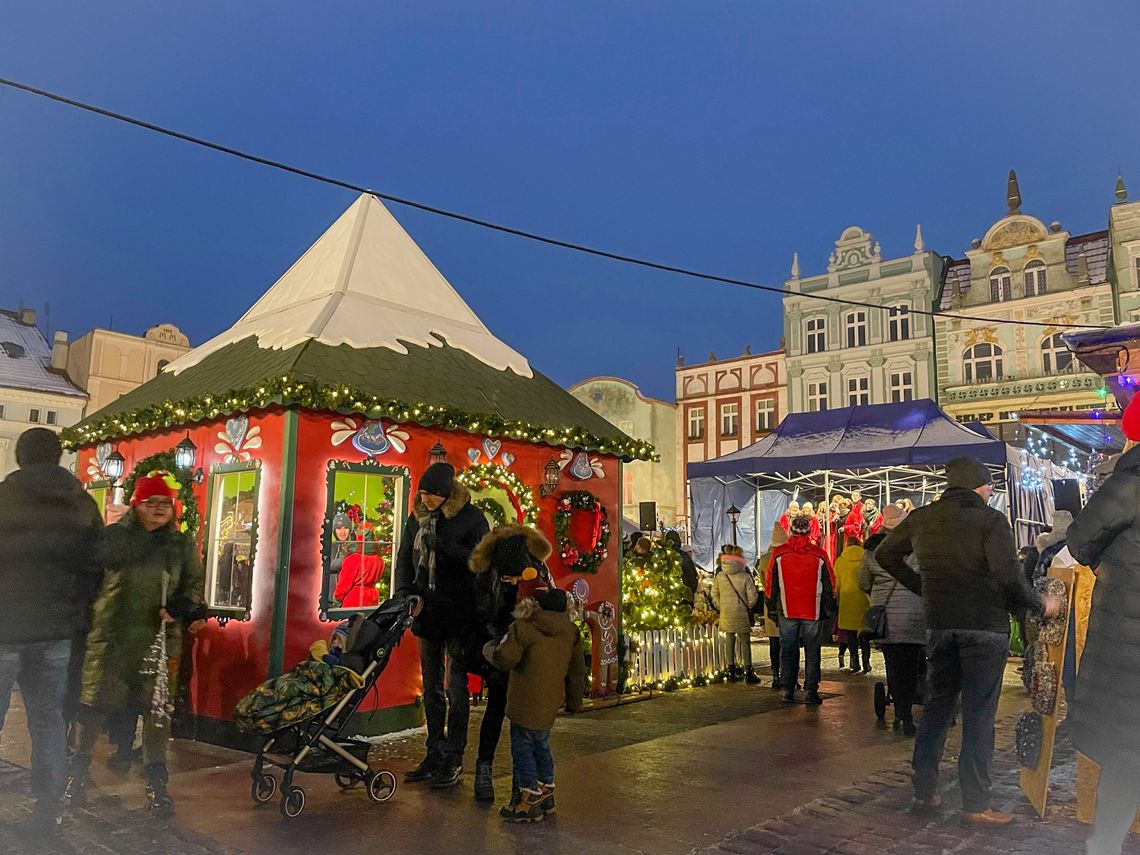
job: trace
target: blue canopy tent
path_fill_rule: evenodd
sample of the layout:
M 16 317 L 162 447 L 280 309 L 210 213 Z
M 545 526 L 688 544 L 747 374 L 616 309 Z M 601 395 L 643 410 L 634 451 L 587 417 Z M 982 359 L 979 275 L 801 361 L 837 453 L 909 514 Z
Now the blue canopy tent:
M 912 495 L 920 503 L 933 496 L 941 481 L 940 468 L 957 456 L 971 456 L 991 466 L 998 486 L 1004 486 L 1007 449 L 1003 442 L 970 429 L 947 416 L 932 400 L 925 399 L 908 402 L 860 406 L 787 416 L 772 434 L 746 448 L 707 461 L 687 464 L 692 509 L 694 553 L 698 561 L 709 561 L 727 531 L 722 508 L 734 502 L 752 516 L 747 539 L 741 544 L 751 556 L 765 549 L 772 524 L 795 493 L 829 502 L 834 489 L 858 490 L 882 503 Z M 744 491 L 756 494 L 747 508 L 737 500 Z M 766 494 L 774 491 L 784 494 L 782 505 Z

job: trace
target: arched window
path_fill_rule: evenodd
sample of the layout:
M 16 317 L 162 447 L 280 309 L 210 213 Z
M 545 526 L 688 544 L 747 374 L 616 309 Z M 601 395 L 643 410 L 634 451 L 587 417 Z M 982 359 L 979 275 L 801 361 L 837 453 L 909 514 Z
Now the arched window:
M 992 270 L 990 274 L 990 286 L 991 302 L 997 302 L 1007 301 L 1012 298 L 1011 275 L 1008 267 L 997 267 Z
M 1025 295 L 1028 297 L 1040 295 L 1046 293 L 1046 266 L 1042 260 L 1033 260 L 1024 266 Z
M 157 364 L 156 376 L 161 374 L 164 369 L 169 363 L 171 361 L 164 359 L 160 359 Z
M 1002 348 L 995 344 L 983 342 L 966 349 L 963 355 L 964 378 L 966 383 L 983 382 L 988 382 L 1002 378 L 1003 372 Z
M 1062 339 L 1061 334 L 1057 333 L 1046 338 L 1042 342 L 1042 362 L 1045 374 L 1050 374 L 1064 372 L 1074 368 L 1074 354 L 1067 348 Z

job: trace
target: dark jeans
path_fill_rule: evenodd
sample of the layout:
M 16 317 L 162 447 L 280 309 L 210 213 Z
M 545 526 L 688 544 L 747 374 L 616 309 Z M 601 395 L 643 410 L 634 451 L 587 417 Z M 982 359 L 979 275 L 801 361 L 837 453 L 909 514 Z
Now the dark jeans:
M 804 690 L 809 693 L 818 691 L 821 675 L 821 647 L 823 622 L 816 620 L 790 619 L 780 616 L 780 651 L 781 655 L 780 676 L 786 692 L 791 690 L 797 681 L 799 673 L 799 647 L 803 645 L 805 657 L 805 671 Z
M 925 653 L 923 646 L 918 644 L 907 644 L 885 643 L 881 648 L 885 660 L 888 685 L 892 696 L 896 721 L 910 721 L 913 717 L 912 708 L 916 701 Z
M 437 642 L 418 638 L 423 687 L 425 715 L 428 733 L 426 742 L 427 754 L 445 761 L 461 765 L 466 746 L 469 715 L 468 675 L 459 660 L 459 641 Z
M 870 667 L 871 643 L 869 638 L 857 637 L 853 640 L 848 642 L 839 642 L 838 647 L 839 658 L 842 659 L 845 653 L 850 651 L 851 655 L 850 666 L 852 670 L 860 670 L 860 652 L 862 655 L 862 661 L 863 667 Z
M 34 796 L 49 805 L 57 804 L 63 794 L 67 771 L 66 748 L 66 729 L 62 711 L 67 683 L 71 641 L 63 640 L 18 644 L 0 644 L 0 730 L 6 718 L 13 686 L 18 683 L 24 703 L 32 748 L 31 788 Z
M 506 711 L 508 680 L 506 674 L 500 679 L 496 674 L 495 678 L 485 679 L 484 683 L 487 693 L 487 698 L 480 730 L 477 761 L 493 763 L 498 744 L 500 739 Z
M 549 744 L 550 731 L 526 729 L 512 722 L 510 728 L 511 747 L 514 779 L 518 787 L 536 791 L 539 783 L 554 784 L 554 763 Z
M 781 645 L 779 637 L 768 637 L 770 663 L 774 684 L 780 684 L 781 680 L 780 676 L 781 658 Z
M 919 724 L 912 763 L 914 772 L 913 779 L 916 800 L 929 801 L 937 790 L 940 763 L 948 730 L 955 713 L 957 698 L 961 694 L 962 742 L 958 763 L 963 811 L 982 812 L 990 807 L 990 769 L 994 748 L 994 723 L 1008 654 L 1009 632 L 966 630 L 929 630 L 928 635 L 928 694 L 924 711 Z
M 1126 763 L 1118 765 L 1107 763 L 1102 765 L 1097 793 L 1094 830 L 1086 844 L 1088 855 L 1121 855 L 1122 849 L 1140 807 L 1140 782 L 1135 768 Z

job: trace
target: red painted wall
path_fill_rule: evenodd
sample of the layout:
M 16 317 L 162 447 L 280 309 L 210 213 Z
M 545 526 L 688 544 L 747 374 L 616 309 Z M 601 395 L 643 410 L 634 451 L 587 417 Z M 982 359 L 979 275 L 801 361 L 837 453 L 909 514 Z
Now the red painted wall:
M 261 462 L 257 544 L 253 573 L 253 591 L 250 621 L 231 620 L 224 628 L 213 621 L 195 638 L 191 703 L 195 714 L 231 720 L 235 702 L 267 678 L 277 551 L 284 418 L 279 410 L 250 414 L 250 428 L 260 427 L 261 447 L 247 451 Z M 462 471 L 478 450 L 478 462 L 488 463 L 488 451 L 496 452 L 491 462 L 503 463 L 503 454 L 514 456 L 508 469 L 532 488 L 539 510 L 538 526 L 556 547 L 549 566 L 559 585 L 567 590 L 580 575 L 569 573 L 559 557 L 554 535 L 553 515 L 559 495 L 572 490 L 587 489 L 606 505 L 613 532 L 609 546 L 610 554 L 597 574 L 586 576 L 590 589 L 589 602 L 608 601 L 618 606 L 618 565 L 620 529 L 620 490 L 618 459 L 594 454 L 605 476 L 579 481 L 563 469 L 556 496 L 542 498 L 538 495 L 546 463 L 559 457 L 563 449 L 506 439 L 485 448 L 481 436 L 408 425 L 397 427 L 408 436 L 403 452 L 394 446 L 375 458 L 380 464 L 410 468 L 412 492 L 428 462 L 430 450 L 438 440 L 448 451 L 449 461 Z M 318 619 L 323 570 L 321 548 L 329 460 L 361 462 L 367 457 L 347 440 L 333 446 L 333 421 L 345 422 L 345 417 L 332 413 L 302 412 L 299 421 L 283 665 L 287 669 L 307 656 L 310 643 L 331 633 L 331 624 Z M 409 633 L 379 681 L 378 707 L 410 704 L 422 693 L 415 640 Z M 114 445 L 126 459 L 126 472 L 145 456 L 170 449 L 187 434 L 186 428 L 119 441 Z M 225 454 L 216 450 L 227 419 L 189 427 L 189 435 L 198 448 L 198 465 L 206 471 L 224 461 Z M 207 517 L 207 482 L 195 488 L 203 521 Z M 95 454 L 92 447 L 81 450 L 79 472 L 85 473 Z M 364 420 L 356 416 L 352 421 L 363 427 Z M 373 706 L 371 697 L 362 710 Z

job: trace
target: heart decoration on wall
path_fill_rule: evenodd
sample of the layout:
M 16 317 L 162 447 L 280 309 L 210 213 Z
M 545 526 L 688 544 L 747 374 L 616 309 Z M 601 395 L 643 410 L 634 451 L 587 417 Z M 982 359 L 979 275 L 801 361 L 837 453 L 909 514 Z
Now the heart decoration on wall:
M 261 448 L 262 443 L 260 426 L 255 426 L 251 428 L 248 416 L 240 415 L 227 420 L 223 430 L 217 432 L 216 436 L 218 440 L 214 448 L 215 453 L 223 455 L 223 463 L 247 462 L 252 459 L 251 449 Z
M 225 424 L 225 437 L 232 447 L 240 449 L 249 429 L 249 419 L 247 415 L 240 415 L 228 420 Z
M 500 460 L 505 467 L 510 467 L 516 459 L 514 455 L 509 452 L 504 451 L 500 456 Z
M 482 448 L 487 457 L 488 461 L 492 461 L 501 449 L 502 443 L 500 440 L 495 440 L 488 438 L 484 438 L 482 441 Z
M 391 450 L 397 453 L 404 453 L 410 438 L 409 434 L 397 426 L 386 427 L 381 420 L 368 421 L 358 424 L 354 418 L 344 418 L 331 421 L 332 437 L 331 443 L 335 447 L 349 440 L 355 449 L 370 457 L 376 457 L 384 454 Z
M 598 458 L 590 457 L 587 452 L 581 451 L 575 453 L 569 450 L 563 450 L 558 461 L 559 468 L 568 471 L 571 476 L 578 480 L 586 481 L 593 477 L 604 479 L 605 475 L 604 466 Z
M 467 451 L 467 457 L 472 464 L 477 463 L 481 455 L 480 450 L 475 448 L 469 448 Z

